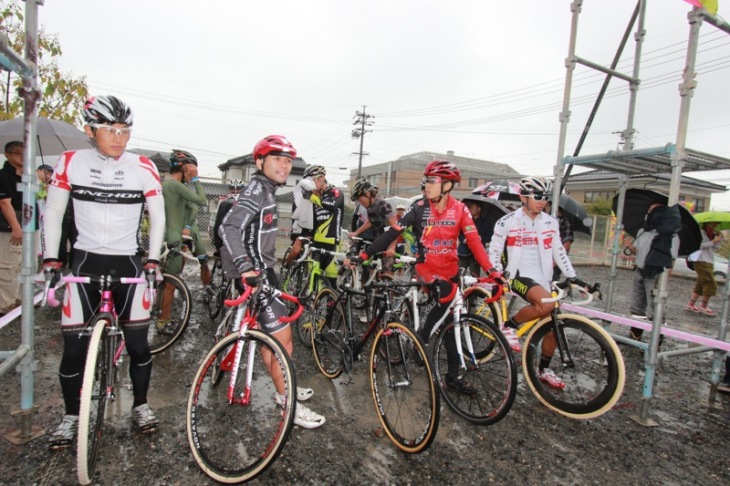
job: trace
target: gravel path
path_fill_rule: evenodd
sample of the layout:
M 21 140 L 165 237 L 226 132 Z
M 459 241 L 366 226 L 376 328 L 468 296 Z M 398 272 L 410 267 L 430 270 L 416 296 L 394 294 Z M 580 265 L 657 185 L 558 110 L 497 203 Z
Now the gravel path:
M 550 412 L 538 402 L 521 379 L 515 405 L 504 420 L 490 427 L 474 427 L 455 416 L 444 404 L 438 436 L 427 453 L 411 456 L 402 454 L 384 437 L 380 437 L 363 363 L 356 363 L 353 383 L 331 382 L 318 374 L 308 349 L 294 350 L 299 382 L 316 390 L 310 406 L 327 417 L 327 423 L 317 431 L 295 428 L 279 460 L 255 482 L 263 484 L 471 484 L 730 484 L 730 395 L 719 394 L 716 407 L 707 406 L 712 352 L 662 360 L 657 373 L 654 399 L 650 403 L 650 417 L 659 425 L 645 428 L 630 419 L 639 413 L 644 368 L 643 353 L 633 347 L 621 345 L 628 375 L 624 395 L 612 412 L 591 421 L 575 421 Z M 151 437 L 135 433 L 130 420 L 131 392 L 123 390 L 109 411 L 99 467 L 98 484 L 195 485 L 212 484 L 191 459 L 185 431 L 185 402 L 192 374 L 202 353 L 210 344 L 211 327 L 198 300 L 193 323 L 180 344 L 155 359 L 150 401 L 161 421 L 161 430 Z M 0 440 L 0 484 L 75 484 L 75 452 L 48 453 L 44 436 L 19 447 Z M 56 372 L 61 351 L 58 310 L 38 309 L 36 331 L 38 367 L 33 424 L 51 430 L 63 413 Z M 675 277 L 669 279 L 668 318 L 669 326 L 715 336 L 720 318 L 699 317 L 682 311 L 693 281 Z M 2 377 L 0 432 L 4 435 L 19 427 L 16 417 L 10 414 L 20 406 L 18 375 L 12 373 Z M 614 309 L 627 309 L 631 272 L 620 270 Z M 19 344 L 19 323 L 0 330 L 2 349 L 13 349 Z M 577 271 L 583 280 L 607 283 L 606 267 L 580 267 Z M 663 350 L 687 348 L 687 343 L 667 339 Z M 626 335 L 627 329 L 612 325 L 613 331 Z M 720 309 L 719 297 L 713 304 Z

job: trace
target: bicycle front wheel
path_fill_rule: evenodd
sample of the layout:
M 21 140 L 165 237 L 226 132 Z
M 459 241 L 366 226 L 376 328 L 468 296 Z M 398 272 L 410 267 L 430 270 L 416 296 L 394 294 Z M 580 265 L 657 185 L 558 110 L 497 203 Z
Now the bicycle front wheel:
M 561 361 L 561 349 L 555 349 L 549 367 L 564 383 L 565 387 L 561 389 L 553 388 L 539 380 L 538 368 L 544 352 L 554 347 L 554 334 L 552 322 L 549 318 L 535 325 L 526 340 L 523 352 L 523 368 L 525 378 L 530 388 L 540 401 L 552 410 L 569 417 L 579 419 L 587 419 L 599 416 L 611 409 L 621 396 L 625 381 L 625 370 L 622 356 L 615 342 L 605 330 L 597 324 L 582 316 L 562 314 L 556 317 L 564 330 L 566 349 L 562 351 L 570 354 L 572 360 L 564 365 Z
M 163 282 L 157 287 L 155 301 L 150 313 L 150 323 L 148 331 L 148 340 L 152 354 L 160 353 L 168 348 L 181 337 L 188 325 L 191 311 L 191 294 L 185 282 L 177 276 L 170 274 L 163 274 Z
M 435 358 L 436 378 L 445 401 L 455 413 L 469 422 L 479 425 L 491 425 L 504 418 L 511 408 L 515 399 L 517 386 L 517 371 L 513 356 L 506 339 L 495 324 L 476 315 L 466 314 L 461 316 L 461 343 L 463 358 L 466 369 L 462 369 L 456 346 L 454 324 L 450 324 L 440 330 L 435 341 Z M 471 341 L 475 356 L 469 356 L 467 342 L 468 337 Z
M 277 340 L 260 331 L 248 330 L 243 334 L 236 332 L 219 341 L 207 354 L 196 372 L 187 403 L 186 422 L 188 441 L 196 463 L 211 478 L 222 483 L 232 484 L 253 479 L 271 465 L 281 452 L 292 429 L 296 402 L 296 387 L 295 376 L 288 354 Z M 285 398 L 281 406 L 274 400 L 277 393 L 272 375 L 285 387 Z M 225 370 L 227 379 L 216 386 L 213 374 L 219 366 Z M 242 346 L 240 363 L 236 368 L 234 356 L 238 346 Z
M 347 334 L 347 324 L 344 311 L 338 300 L 338 296 L 331 288 L 325 287 L 317 295 L 313 304 L 311 333 L 312 347 L 316 364 L 322 373 L 329 379 L 334 379 L 340 376 L 344 369 L 344 353 L 348 351 Z
M 91 483 L 94 475 L 102 440 L 102 430 L 106 403 L 108 398 L 107 391 L 107 386 L 111 377 L 108 375 L 111 359 L 108 341 L 107 318 L 99 318 L 91 328 L 93 329 L 88 348 L 81 391 L 78 429 L 77 450 L 77 476 L 79 483 L 85 485 Z
M 419 453 L 427 449 L 436 436 L 440 418 L 440 398 L 433 380 L 430 363 L 420 338 L 406 325 L 396 322 L 390 322 L 376 334 L 370 356 L 370 384 L 376 411 L 379 419 L 387 435 L 398 448 L 407 453 Z

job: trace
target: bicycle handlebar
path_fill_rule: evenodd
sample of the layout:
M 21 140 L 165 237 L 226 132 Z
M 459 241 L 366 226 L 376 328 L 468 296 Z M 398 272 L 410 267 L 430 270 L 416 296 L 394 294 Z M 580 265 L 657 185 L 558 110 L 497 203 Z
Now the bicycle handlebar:
M 281 291 L 269 285 L 261 284 L 260 286 L 262 292 L 269 293 L 275 297 L 280 297 L 284 300 L 297 304 L 297 310 L 289 316 L 279 318 L 281 322 L 286 323 L 292 322 L 300 317 L 304 309 L 302 301 L 297 297 Z M 234 307 L 238 306 L 250 298 L 254 291 L 254 289 L 258 289 L 259 287 L 253 287 L 245 283 L 243 279 L 244 292 L 237 299 L 228 299 L 224 300 L 224 305 L 228 307 Z
M 148 284 L 146 277 L 123 277 L 101 276 L 96 277 L 67 275 L 59 278 L 63 284 L 70 283 L 78 283 L 82 284 L 99 283 L 100 286 L 116 283 L 125 284 Z M 61 302 L 56 299 L 55 294 L 56 290 L 64 285 L 51 288 L 51 280 L 47 279 L 45 284 L 42 305 L 47 305 L 51 307 L 55 307 L 59 306 Z M 151 301 L 153 296 L 149 296 Z

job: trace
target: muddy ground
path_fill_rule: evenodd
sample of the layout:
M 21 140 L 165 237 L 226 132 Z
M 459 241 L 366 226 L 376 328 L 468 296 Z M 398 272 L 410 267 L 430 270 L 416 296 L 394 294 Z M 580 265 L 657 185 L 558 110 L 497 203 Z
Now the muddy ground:
M 624 395 L 612 412 L 591 421 L 575 421 L 553 413 L 540 404 L 520 378 L 519 393 L 510 414 L 496 425 L 481 428 L 462 421 L 444 405 L 438 436 L 429 450 L 419 455 L 404 455 L 380 435 L 363 363 L 356 363 L 353 384 L 327 380 L 317 372 L 310 351 L 297 347 L 295 355 L 299 383 L 316 390 L 309 406 L 326 416 L 328 422 L 318 430 L 295 428 L 279 460 L 254 482 L 264 484 L 546 484 L 730 484 L 730 394 L 719 394 L 715 407 L 708 406 L 711 352 L 667 359 L 659 367 L 648 416 L 658 424 L 654 427 L 641 426 L 630 418 L 639 414 L 644 368 L 643 353 L 634 347 L 621 345 L 628 375 Z M 149 399 L 161 422 L 159 433 L 144 437 L 133 430 L 130 416 L 131 391 L 125 389 L 109 408 L 97 484 L 194 485 L 213 484 L 199 469 L 190 454 L 185 431 L 185 403 L 194 369 L 211 342 L 212 328 L 200 301 L 196 299 L 193 320 L 181 343 L 156 358 Z M 0 484 L 25 485 L 36 484 L 75 485 L 75 452 L 48 453 L 45 435 L 20 446 L 0 439 Z M 61 350 L 58 310 L 38 309 L 36 331 L 38 368 L 36 372 L 34 425 L 50 431 L 64 413 L 56 374 Z M 720 319 L 695 316 L 682 310 L 693 281 L 675 277 L 669 279 L 668 320 L 670 326 L 714 337 Z M 19 375 L 12 373 L 0 378 L 0 433 L 5 436 L 18 428 L 18 418 L 10 413 L 20 408 Z M 627 310 L 631 272 L 619 271 L 614 309 Z M 19 342 L 19 321 L 0 330 L 1 349 L 15 349 Z M 578 273 L 584 280 L 607 282 L 606 267 L 580 267 Z M 687 343 L 667 339 L 663 349 L 684 349 Z M 612 330 L 625 335 L 628 330 L 614 324 Z M 722 301 L 717 297 L 714 307 L 719 310 Z M 190 278 L 195 295 L 199 286 Z

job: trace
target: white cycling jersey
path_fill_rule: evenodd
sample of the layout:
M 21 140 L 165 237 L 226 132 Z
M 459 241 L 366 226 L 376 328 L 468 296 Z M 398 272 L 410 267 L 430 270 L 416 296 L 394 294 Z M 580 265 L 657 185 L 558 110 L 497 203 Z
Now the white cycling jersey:
M 159 260 L 165 222 L 165 218 L 160 176 L 154 163 L 142 156 L 126 151 L 117 159 L 105 156 L 95 149 L 65 152 L 60 156 L 49 184 L 44 225 L 45 243 L 44 258 L 57 258 L 64 213 L 70 197 L 73 205 L 75 225 L 79 233 L 74 248 L 98 254 L 115 255 L 134 255 L 139 247 L 138 235 L 144 203 L 146 202 L 150 218 L 148 258 Z
M 537 282 L 546 287 L 550 280 L 553 270 L 553 260 L 567 278 L 575 277 L 576 273 L 560 240 L 559 223 L 555 218 L 543 212 L 537 215 L 534 221 L 521 208 L 504 216 L 495 223 L 494 233 L 489 247 L 488 256 L 497 269 L 504 272 L 501 260 L 502 253 L 506 248 L 507 256 L 506 270 L 510 278 L 514 278 L 519 270 L 523 269 L 520 275 L 542 276 Z M 538 250 L 541 269 L 527 269 L 522 266 L 531 262 L 521 261 L 522 248 L 527 245 Z

